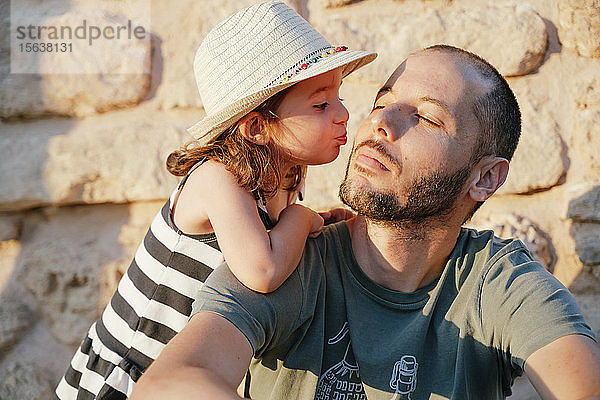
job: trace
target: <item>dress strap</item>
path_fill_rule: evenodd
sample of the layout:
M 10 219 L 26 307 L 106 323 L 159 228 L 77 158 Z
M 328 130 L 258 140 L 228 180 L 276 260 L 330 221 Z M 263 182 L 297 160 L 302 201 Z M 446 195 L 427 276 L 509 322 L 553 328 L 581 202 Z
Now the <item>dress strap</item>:
M 177 187 L 177 190 L 181 189 L 187 180 L 191 173 L 206 161 L 206 157 L 201 160 L 193 165 L 187 173 L 179 183 Z
M 275 225 L 272 221 L 267 211 L 266 206 L 266 200 L 264 195 L 262 191 L 258 190 L 253 193 L 261 220 L 267 229 L 272 229 Z M 288 200 L 288 205 L 294 204 L 298 201 L 302 201 L 304 199 L 305 185 L 305 181 L 304 177 L 303 177 L 297 189 L 289 195 Z
M 265 205 L 266 202 L 264 194 L 260 191 L 253 192 L 255 198 L 258 212 L 261 221 L 264 225 L 267 230 L 272 229 L 275 225 L 270 218 Z M 192 166 L 188 172 L 179 183 L 176 189 L 173 193 L 170 200 L 170 209 L 172 214 L 172 209 L 177 196 L 186 182 L 191 173 L 206 161 L 206 157 Z
M 258 190 L 253 193 L 256 203 L 259 216 L 263 224 L 267 230 L 271 229 L 276 225 L 272 221 L 270 217 L 266 208 L 266 202 L 265 197 L 262 191 Z
M 170 213 L 172 213 L 173 207 L 177 198 L 178 198 L 179 194 L 181 190 L 191 173 L 206 161 L 206 157 L 192 166 L 185 176 L 182 179 L 179 183 L 176 188 L 172 193 L 169 200 L 169 207 Z

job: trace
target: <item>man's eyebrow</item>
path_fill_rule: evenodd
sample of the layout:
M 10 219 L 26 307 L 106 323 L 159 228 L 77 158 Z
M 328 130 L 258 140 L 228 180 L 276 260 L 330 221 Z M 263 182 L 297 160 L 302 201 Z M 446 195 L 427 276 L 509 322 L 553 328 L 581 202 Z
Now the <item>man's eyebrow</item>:
M 450 110 L 450 107 L 445 103 L 438 99 L 427 96 L 425 96 L 418 99 L 422 102 L 428 102 L 436 105 L 441 108 L 448 114 L 451 116 L 453 115 Z

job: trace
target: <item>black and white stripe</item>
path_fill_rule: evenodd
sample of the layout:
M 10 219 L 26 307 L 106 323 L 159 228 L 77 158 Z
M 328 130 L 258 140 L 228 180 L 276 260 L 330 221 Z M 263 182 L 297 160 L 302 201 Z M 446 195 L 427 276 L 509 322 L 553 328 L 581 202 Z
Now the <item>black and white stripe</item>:
M 117 290 L 98 321 L 94 323 L 74 356 L 68 369 L 55 391 L 58 399 L 124 399 L 130 394 L 137 379 L 158 355 L 171 338 L 185 326 L 191 313 L 191 306 L 196 294 L 211 271 L 224 261 L 214 234 L 198 235 L 185 235 L 175 227 L 171 219 L 171 207 L 177 193 L 185 179 L 154 219 L 130 266 L 119 283 Z
M 212 270 L 224 262 L 215 234 L 189 235 L 183 233 L 176 227 L 171 218 L 173 204 L 191 172 L 202 163 L 198 163 L 183 179 L 166 203 L 155 217 L 131 264 L 119 283 L 116 291 L 99 320 L 94 323 L 73 358 L 67 371 L 56 389 L 56 398 L 63 400 L 70 399 L 125 399 L 130 395 L 136 381 L 167 344 L 187 323 L 196 294 Z M 261 197 L 257 195 L 257 206 L 260 218 L 267 230 L 275 226 L 270 219 Z

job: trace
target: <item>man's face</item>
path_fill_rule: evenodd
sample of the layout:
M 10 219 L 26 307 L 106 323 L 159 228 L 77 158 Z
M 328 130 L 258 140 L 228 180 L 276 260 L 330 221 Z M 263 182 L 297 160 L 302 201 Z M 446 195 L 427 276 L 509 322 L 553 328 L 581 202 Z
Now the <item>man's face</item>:
M 409 57 L 392 75 L 377 95 L 373 109 L 357 132 L 345 179 L 340 189 L 340 195 L 345 203 L 360 213 L 374 220 L 421 222 L 430 217 L 442 216 L 452 210 L 458 198 L 462 195 L 471 171 L 470 158 L 478 126 L 471 109 L 471 97 L 486 89 L 477 74 L 470 69 L 456 64 L 451 56 L 438 52 L 425 52 Z

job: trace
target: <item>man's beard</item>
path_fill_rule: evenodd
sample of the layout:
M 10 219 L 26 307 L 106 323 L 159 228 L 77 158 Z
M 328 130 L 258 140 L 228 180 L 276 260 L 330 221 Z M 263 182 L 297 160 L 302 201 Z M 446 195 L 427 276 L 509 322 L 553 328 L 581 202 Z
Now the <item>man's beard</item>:
M 438 173 L 415 180 L 406 193 L 406 201 L 404 205 L 393 192 L 378 191 L 354 185 L 348 180 L 348 170 L 344 180 L 341 185 L 339 194 L 343 203 L 347 205 L 359 214 L 364 216 L 373 221 L 385 223 L 389 222 L 403 224 L 419 224 L 432 218 L 443 218 L 451 213 L 457 199 L 462 192 L 463 187 L 471 172 L 471 165 L 467 165 L 453 173 L 445 175 Z

